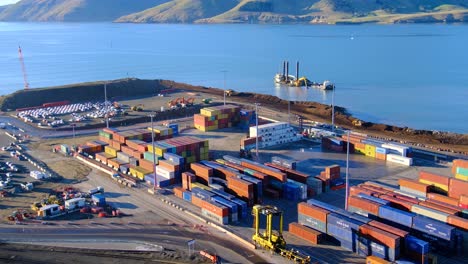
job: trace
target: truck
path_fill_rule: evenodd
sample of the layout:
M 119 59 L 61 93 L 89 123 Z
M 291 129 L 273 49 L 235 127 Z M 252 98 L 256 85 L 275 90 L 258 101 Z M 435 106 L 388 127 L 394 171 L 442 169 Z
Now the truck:
M 97 186 L 99 187 L 89 190 L 89 195 L 91 195 L 99 193 L 104 193 L 104 188 L 100 186 Z

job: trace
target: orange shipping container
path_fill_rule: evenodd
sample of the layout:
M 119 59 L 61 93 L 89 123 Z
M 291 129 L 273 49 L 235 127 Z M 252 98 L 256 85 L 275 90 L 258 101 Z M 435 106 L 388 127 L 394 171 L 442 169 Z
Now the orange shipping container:
M 201 207 L 207 210 L 216 215 L 223 217 L 228 216 L 228 214 L 229 212 L 227 207 L 219 207 L 206 201 L 203 201 L 202 199 Z
M 442 202 L 446 203 L 451 205 L 458 206 L 458 199 L 451 198 L 446 196 L 434 193 L 428 193 L 427 196 L 427 198 Z
M 144 159 L 140 159 L 139 162 L 139 166 L 151 172 L 154 172 L 154 163 L 150 161 Z
M 375 153 L 375 158 L 381 160 L 386 160 L 386 157 L 387 155 L 383 153 Z
M 468 160 L 458 159 L 454 160 L 453 159 L 452 165 L 453 163 L 452 169 L 452 173 L 454 174 L 456 173 L 456 169 L 457 167 L 468 168 Z
M 445 207 L 441 205 L 440 205 L 425 201 L 421 201 L 419 204 L 419 205 L 427 207 L 433 209 L 438 210 L 438 211 L 453 215 L 457 214 L 460 210 L 456 210 Z
M 374 256 L 368 256 L 366 259 L 366 264 L 390 264 L 392 263 L 381 258 Z
M 426 193 L 428 192 L 431 185 L 430 185 L 418 182 L 420 181 L 409 179 L 399 179 L 398 182 L 399 185 L 405 187 L 409 188 L 416 191 Z
M 194 204 L 196 206 L 201 207 L 203 202 L 203 200 L 194 195 L 192 195 L 192 204 Z
M 327 222 L 327 216 L 330 212 L 327 210 L 308 204 L 304 202 L 302 202 L 298 204 L 298 213 L 311 217 L 325 223 Z
M 464 205 L 468 205 L 468 195 L 461 195 L 459 201 L 459 206 L 460 204 Z
M 468 230 L 468 219 L 465 219 L 457 216 L 449 215 L 447 219 L 447 223 L 452 225 L 463 229 L 466 231 Z
M 295 222 L 293 222 L 289 224 L 289 232 L 313 244 L 320 244 L 322 240 L 323 234 L 320 232 L 310 228 L 301 225 Z
M 378 216 L 379 214 L 379 212 L 380 204 L 369 200 L 360 198 L 356 196 L 350 196 L 348 199 L 348 205 L 359 208 L 371 213 L 372 214 Z
M 205 178 L 212 177 L 213 175 L 213 169 L 211 168 L 198 163 L 191 163 L 190 166 L 190 168 L 194 171 L 197 176 L 200 176 Z
M 446 203 L 431 199 L 427 198 L 429 199 L 425 199 L 427 200 L 425 201 L 433 204 L 440 205 L 440 206 L 454 210 L 459 210 L 457 211 L 462 210 L 457 206 L 451 205 Z
M 400 237 L 391 233 L 387 232 L 375 227 L 365 224 L 361 226 L 360 226 L 359 230 L 362 234 L 370 236 L 385 245 L 391 248 L 398 248 L 400 244 Z
M 409 232 L 403 230 L 377 221 L 375 220 L 373 220 L 368 223 L 368 225 L 369 225 L 380 229 L 398 236 L 403 239 L 406 238 L 407 235 L 409 235 Z
M 459 180 L 454 178 L 450 178 L 449 190 L 448 191 L 448 196 L 457 199 L 459 199 L 461 195 L 468 195 L 468 182 L 466 181 Z
M 373 186 L 363 184 L 359 184 L 358 187 L 371 191 L 375 193 L 377 193 L 381 195 L 389 193 L 393 193 L 391 192 L 390 192 L 381 188 Z
M 184 189 L 181 187 L 175 187 L 173 190 L 176 197 L 181 198 L 183 198 L 183 193 Z
M 449 177 L 431 173 L 423 171 L 420 171 L 419 175 L 419 179 L 422 180 L 424 180 L 436 183 L 447 186 L 449 185 Z

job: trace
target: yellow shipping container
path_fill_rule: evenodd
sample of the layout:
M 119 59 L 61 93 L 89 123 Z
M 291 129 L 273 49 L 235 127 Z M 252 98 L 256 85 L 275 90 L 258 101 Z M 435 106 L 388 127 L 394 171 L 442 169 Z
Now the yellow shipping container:
M 365 154 L 366 151 L 364 150 L 366 149 L 356 148 L 355 149 L 355 153 L 364 154 Z
M 116 150 L 118 149 L 115 149 L 109 146 L 105 146 L 105 153 L 112 155 L 112 156 L 116 156 L 118 151 Z
M 365 148 L 365 155 L 370 157 L 374 157 L 375 159 L 375 155 L 376 147 L 372 145 L 367 145 L 366 143 Z
M 424 183 L 426 184 L 435 186 L 443 190 L 448 192 L 448 185 L 445 185 L 437 183 L 427 180 L 419 179 L 419 182 Z
M 468 176 L 467 176 L 460 174 L 456 174 L 455 177 L 457 179 L 465 181 L 468 181 Z
M 197 187 L 201 189 L 208 190 L 208 191 L 212 189 L 207 186 L 200 183 L 194 182 L 190 184 L 192 185 L 190 186 L 191 188 L 192 189 Z
M 385 260 L 375 256 L 368 256 L 366 259 L 366 264 L 390 264 L 392 263 Z

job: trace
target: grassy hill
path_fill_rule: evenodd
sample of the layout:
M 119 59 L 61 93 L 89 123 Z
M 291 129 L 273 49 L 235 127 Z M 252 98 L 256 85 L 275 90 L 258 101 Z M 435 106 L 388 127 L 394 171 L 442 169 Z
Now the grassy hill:
M 227 11 L 237 4 L 237 0 L 174 0 L 164 4 L 133 14 L 119 18 L 117 22 L 151 23 L 192 23 L 199 19 L 208 18 Z
M 0 21 L 110 21 L 134 23 L 330 23 L 391 23 L 464 22 L 468 20 L 468 0 L 462 0 L 137 0 L 23 0 L 16 4 L 0 9 Z
M 0 9 L 0 21 L 90 21 L 112 21 L 126 14 L 136 12 L 147 9 L 170 0 L 140 0 L 136 1 L 132 0 L 22 0 L 16 4 L 8 6 L 1 11 Z

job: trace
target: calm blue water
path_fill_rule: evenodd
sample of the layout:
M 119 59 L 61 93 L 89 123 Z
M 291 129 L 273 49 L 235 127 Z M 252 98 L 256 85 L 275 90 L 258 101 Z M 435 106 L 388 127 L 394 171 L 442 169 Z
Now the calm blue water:
M 171 79 L 176 81 L 223 88 L 223 70 L 227 70 L 227 87 L 239 91 L 249 91 L 276 95 L 285 99 L 318 101 L 324 103 L 331 103 L 331 93 L 312 89 L 275 87 L 272 78 L 279 71 L 283 60 L 290 60 L 290 72 L 294 73 L 295 60 L 301 60 L 301 74 L 315 81 L 332 80 L 337 86 L 335 97 L 336 104 L 347 108 L 353 114 L 368 121 L 381 122 L 422 129 L 432 129 L 468 133 L 468 25 L 375 25 L 339 26 L 275 25 L 158 25 L 62 23 L 0 23 L 0 94 L 7 94 L 23 87 L 23 81 L 17 53 L 18 43 L 22 46 L 31 88 L 80 82 L 129 77 Z

